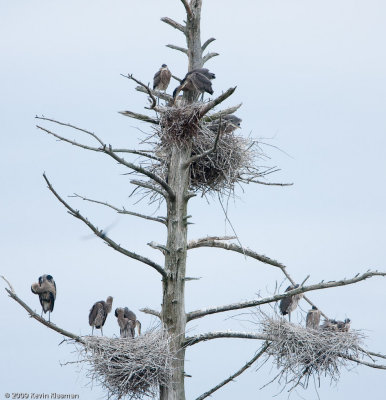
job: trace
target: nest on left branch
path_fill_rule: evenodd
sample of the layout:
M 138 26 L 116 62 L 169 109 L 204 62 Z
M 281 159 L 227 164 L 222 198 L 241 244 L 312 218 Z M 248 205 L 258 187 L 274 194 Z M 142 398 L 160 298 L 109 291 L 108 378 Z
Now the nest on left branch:
M 89 378 L 106 390 L 109 398 L 122 399 L 126 397 L 130 399 L 140 399 L 157 395 L 160 385 L 169 386 L 172 369 L 171 364 L 173 356 L 170 351 L 170 338 L 164 330 L 155 329 L 149 331 L 142 335 L 133 339 L 112 338 L 91 336 L 83 337 L 85 344 L 78 347 L 81 362 L 85 362 L 89 365 L 88 372 Z

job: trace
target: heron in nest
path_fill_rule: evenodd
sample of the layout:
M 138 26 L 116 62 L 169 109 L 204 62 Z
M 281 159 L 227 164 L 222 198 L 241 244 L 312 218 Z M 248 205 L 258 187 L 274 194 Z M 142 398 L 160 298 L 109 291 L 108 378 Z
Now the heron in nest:
M 329 319 L 324 321 L 323 325 L 320 327 L 324 330 L 339 332 L 348 332 L 350 329 L 351 324 L 351 320 L 350 319 L 346 319 L 343 321 L 338 321 L 334 319 Z
M 237 129 L 241 127 L 241 125 L 242 119 L 238 118 L 236 115 L 232 114 L 228 115 L 221 116 L 221 133 L 230 133 Z M 215 133 L 217 133 L 220 127 L 220 118 L 212 121 L 207 125 L 210 130 Z
M 173 91 L 173 95 L 174 103 L 176 98 L 181 91 L 196 92 L 202 93 L 206 92 L 212 95 L 213 93 L 212 85 L 211 80 L 215 78 L 215 74 L 211 73 L 208 69 L 204 68 L 198 68 L 192 70 L 186 74 L 184 78 L 181 82 L 179 86 Z
M 92 307 L 89 314 L 89 325 L 92 326 L 92 335 L 95 326 L 96 329 L 101 329 L 101 334 L 103 337 L 103 331 L 102 327 L 104 326 L 107 316 L 111 312 L 113 300 L 113 297 L 109 296 L 105 301 L 102 300 L 95 303 Z
M 315 306 L 312 306 L 312 309 L 308 311 L 306 319 L 306 327 L 308 328 L 315 329 L 315 330 L 319 328 L 321 313 Z
M 303 293 L 299 293 L 301 294 L 298 294 L 283 298 L 280 302 L 279 306 L 281 314 L 285 316 L 288 314 L 289 318 L 289 322 L 291 313 L 292 312 L 296 309 L 300 300 L 303 296 Z M 300 284 L 294 284 L 296 285 L 291 285 L 284 291 L 286 292 L 299 288 Z
M 56 285 L 54 280 L 51 275 L 46 274 L 38 277 L 38 283 L 32 283 L 31 288 L 32 293 L 39 295 L 39 300 L 42 307 L 42 311 L 41 315 L 42 317 L 43 313 L 49 312 L 49 322 L 50 320 L 50 314 L 53 310 L 56 297 Z
M 138 335 L 142 334 L 141 333 L 141 323 L 136 318 L 135 313 L 130 310 L 127 307 L 123 308 L 117 308 L 115 311 L 115 316 L 117 317 L 117 321 L 120 328 L 120 338 L 135 338 L 135 329 L 137 326 Z

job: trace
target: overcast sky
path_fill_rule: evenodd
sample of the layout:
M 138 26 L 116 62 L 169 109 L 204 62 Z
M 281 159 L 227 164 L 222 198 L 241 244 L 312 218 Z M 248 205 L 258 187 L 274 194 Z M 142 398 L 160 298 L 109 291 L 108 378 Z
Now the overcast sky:
M 242 134 L 264 139 L 271 164 L 281 169 L 271 180 L 295 183 L 290 187 L 249 186 L 229 203 L 229 216 L 243 245 L 283 262 L 297 282 L 310 275 L 309 283 L 339 279 L 372 269 L 386 270 L 386 218 L 385 214 L 386 78 L 386 6 L 383 0 L 337 0 L 313 1 L 287 0 L 251 1 L 203 0 L 202 41 L 212 36 L 218 39 L 207 49 L 222 54 L 206 64 L 217 76 L 213 84 L 215 95 L 237 84 L 237 90 L 223 107 L 244 102 L 237 115 L 242 119 Z M 93 131 L 115 147 L 135 148 L 151 127 L 116 113 L 124 109 L 145 113 L 146 96 L 135 91 L 134 84 L 119 75 L 129 72 L 149 83 L 162 63 L 167 63 L 174 74 L 181 77 L 187 72 L 187 57 L 164 46 L 169 43 L 184 46 L 182 34 L 159 21 L 165 15 L 182 22 L 184 9 L 178 0 L 114 1 L 0 0 L 1 104 L 0 118 L 2 137 L 1 254 L 0 274 L 7 277 L 20 297 L 40 313 L 39 300 L 29 289 L 41 274 L 50 273 L 56 280 L 58 291 L 52 322 L 81 336 L 91 333 L 87 316 L 93 302 L 114 295 L 114 307 L 127 306 L 134 310 L 145 328 L 155 321 L 137 310 L 144 306 L 160 309 L 161 284 L 159 275 L 152 269 L 114 252 L 98 238 L 91 238 L 86 226 L 70 216 L 47 189 L 42 177 L 44 170 L 59 193 L 67 197 L 75 192 L 139 212 L 161 215 L 165 212 L 129 196 L 132 189 L 125 169 L 103 156 L 60 143 L 35 128 L 35 115 L 46 115 Z M 6 392 L 79 394 L 81 399 L 105 399 L 103 391 L 89 385 L 84 371 L 75 365 L 60 366 L 77 358 L 73 345 L 61 344 L 62 337 L 28 317 L 27 313 L 3 291 L 0 297 L 2 316 L 0 398 Z M 188 254 L 188 275 L 203 278 L 187 283 L 186 311 L 244 300 L 273 293 L 276 283 L 286 285 L 278 269 L 215 249 L 197 249 Z M 386 353 L 385 280 L 375 278 L 350 287 L 310 293 L 309 297 L 329 316 L 340 319 L 351 318 L 353 328 L 365 330 L 369 349 Z M 261 345 L 257 342 L 234 339 L 220 340 L 195 345 L 187 351 L 186 372 L 193 377 L 186 379 L 187 399 L 193 399 L 241 367 Z M 161 255 L 146 245 L 150 241 L 165 243 L 165 230 L 156 223 L 118 215 L 102 207 L 71 198 L 67 199 L 101 229 L 113 225 L 108 235 L 128 248 L 162 263 Z M 335 387 L 323 379 L 318 390 L 321 399 L 383 399 L 385 372 L 357 366 L 343 375 Z M 277 372 L 276 367 L 268 363 L 261 371 L 253 368 L 212 396 L 215 400 L 270 398 L 281 390 L 276 383 L 260 390 Z M 191 226 L 188 239 L 232 233 L 217 199 L 196 197 L 190 202 Z M 189 334 L 219 330 L 251 330 L 250 316 L 228 319 L 233 314 L 218 314 L 188 324 Z M 104 333 L 110 337 L 119 333 L 114 315 L 107 317 Z M 291 394 L 291 398 L 316 399 L 314 387 Z M 89 138 L 61 128 L 68 137 L 94 144 Z M 309 306 L 303 301 L 295 320 L 301 320 Z M 276 399 L 288 399 L 286 390 Z

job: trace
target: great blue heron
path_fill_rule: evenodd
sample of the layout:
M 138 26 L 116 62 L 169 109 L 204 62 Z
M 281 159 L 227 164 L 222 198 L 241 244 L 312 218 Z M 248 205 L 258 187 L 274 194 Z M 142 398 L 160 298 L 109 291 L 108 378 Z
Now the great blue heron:
M 154 76 L 153 81 L 153 90 L 162 90 L 166 91 L 167 88 L 170 82 L 172 74 L 171 73 L 166 64 L 162 64 L 161 68 L 158 70 Z
M 306 327 L 308 328 L 315 329 L 315 330 L 319 328 L 321 313 L 315 306 L 312 306 L 312 309 L 308 311 L 308 313 L 306 319 Z
M 31 286 L 31 291 L 39 296 L 39 300 L 42 307 L 42 311 L 41 316 L 48 311 L 49 313 L 49 322 L 50 320 L 50 314 L 53 310 L 56 297 L 56 285 L 54 280 L 51 275 L 46 274 L 38 277 L 38 283 L 33 283 Z
M 236 129 L 240 128 L 242 120 L 235 115 L 233 114 L 229 114 L 231 115 L 227 115 L 221 116 L 221 129 L 220 127 L 220 118 L 212 121 L 207 125 L 210 130 L 215 133 L 217 133 L 220 128 L 222 133 L 230 133 L 234 131 Z
M 206 92 L 212 95 L 213 93 L 211 79 L 215 79 L 215 75 L 204 68 L 200 69 L 196 69 L 191 71 L 186 74 L 184 78 L 181 82 L 179 86 L 173 91 L 173 98 L 175 102 L 175 100 L 180 91 L 188 91 L 192 92 L 196 91 L 202 93 Z
M 92 326 L 92 335 L 94 327 L 97 329 L 101 329 L 101 333 L 103 337 L 103 331 L 102 327 L 103 327 L 107 317 L 108 313 L 110 313 L 112 308 L 113 297 L 109 296 L 105 301 L 102 300 L 95 303 L 92 307 L 89 314 L 89 325 Z
M 288 313 L 289 319 L 290 322 L 290 316 L 291 312 L 295 310 L 298 304 L 298 303 L 303 296 L 303 292 L 299 294 L 283 298 L 280 303 L 279 307 L 282 314 L 283 315 L 287 315 Z M 286 292 L 293 290 L 299 287 L 299 283 L 294 285 L 290 285 L 285 291 Z
M 127 307 L 123 308 L 117 308 L 115 311 L 115 316 L 117 317 L 118 323 L 120 327 L 120 338 L 129 338 L 127 337 L 135 338 L 135 329 L 137 326 L 138 334 L 139 336 L 141 333 L 141 323 L 136 318 L 135 313 L 130 310 Z

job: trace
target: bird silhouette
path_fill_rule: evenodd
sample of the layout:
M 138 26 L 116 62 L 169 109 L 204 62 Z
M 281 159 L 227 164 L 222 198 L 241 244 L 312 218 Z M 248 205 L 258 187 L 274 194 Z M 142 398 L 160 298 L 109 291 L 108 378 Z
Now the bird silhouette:
M 56 285 L 54 280 L 51 275 L 46 274 L 38 277 L 38 283 L 32 283 L 31 288 L 32 293 L 39 295 L 39 300 L 42 307 L 42 311 L 41 315 L 42 317 L 43 313 L 49 312 L 49 322 L 50 320 L 50 313 L 53 311 L 56 298 Z
M 162 64 L 161 68 L 158 70 L 154 76 L 153 81 L 153 90 L 162 90 L 166 91 L 169 85 L 171 78 L 172 75 L 166 64 Z
M 92 307 L 89 314 L 89 325 L 92 326 L 92 335 L 95 326 L 96 329 L 101 329 L 101 334 L 103 337 L 103 331 L 102 327 L 104 326 L 107 316 L 111 312 L 113 300 L 113 297 L 109 296 L 105 301 L 102 300 L 95 303 Z
M 127 337 L 135 338 L 135 329 L 137 326 L 138 334 L 139 336 L 141 332 L 141 323 L 136 318 L 135 313 L 130 310 L 126 307 L 124 308 L 117 308 L 115 311 L 115 315 L 117 318 L 118 324 L 120 328 L 120 338 L 129 338 Z
M 181 82 L 179 86 L 173 91 L 173 98 L 175 103 L 176 98 L 181 91 L 187 91 L 192 93 L 197 92 L 202 93 L 206 92 L 212 95 L 213 93 L 212 85 L 211 80 L 215 78 L 215 74 L 211 73 L 208 69 L 204 68 L 200 68 L 198 69 L 194 69 L 187 73 L 184 78 Z
M 283 298 L 280 303 L 279 307 L 282 315 L 287 315 L 288 313 L 289 318 L 289 322 L 290 320 L 290 316 L 291 312 L 295 310 L 298 304 L 298 303 L 303 296 L 302 292 L 299 294 Z M 285 291 L 286 292 L 293 290 L 299 287 L 299 283 L 294 285 L 290 285 Z
M 315 329 L 315 330 L 319 328 L 321 313 L 315 306 L 312 306 L 312 309 L 308 311 L 308 313 L 306 319 L 306 327 L 308 328 Z

